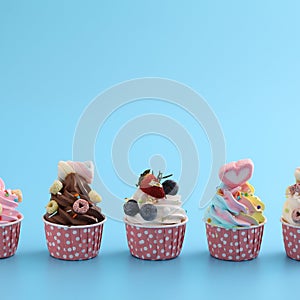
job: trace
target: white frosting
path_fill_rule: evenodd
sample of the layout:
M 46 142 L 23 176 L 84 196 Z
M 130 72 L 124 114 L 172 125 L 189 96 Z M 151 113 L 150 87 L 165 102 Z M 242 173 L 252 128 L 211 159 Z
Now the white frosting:
M 153 204 L 157 209 L 157 215 L 155 219 L 151 221 L 147 221 L 143 219 L 139 213 L 132 217 L 127 215 L 125 217 L 126 221 L 130 223 L 148 225 L 164 225 L 180 223 L 186 219 L 186 214 L 185 210 L 181 206 L 182 204 L 180 195 L 166 195 L 166 198 L 157 199 L 150 196 L 142 191 L 139 188 L 131 198 L 137 201 L 140 208 L 143 204 L 149 203 Z
M 284 220 L 290 224 L 294 225 L 299 226 L 300 224 L 293 221 L 292 217 L 292 213 L 294 209 L 300 209 L 300 195 L 297 193 L 296 192 L 293 196 L 289 194 L 288 194 L 285 202 L 283 206 L 282 216 Z

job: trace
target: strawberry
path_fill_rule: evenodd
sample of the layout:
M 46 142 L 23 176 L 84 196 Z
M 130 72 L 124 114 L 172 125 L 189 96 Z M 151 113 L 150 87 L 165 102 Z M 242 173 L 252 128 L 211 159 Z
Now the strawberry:
M 140 176 L 138 185 L 141 190 L 145 193 L 155 198 L 163 198 L 165 197 L 165 193 L 163 187 L 157 178 L 152 174 L 150 174 L 150 170 L 147 170 Z

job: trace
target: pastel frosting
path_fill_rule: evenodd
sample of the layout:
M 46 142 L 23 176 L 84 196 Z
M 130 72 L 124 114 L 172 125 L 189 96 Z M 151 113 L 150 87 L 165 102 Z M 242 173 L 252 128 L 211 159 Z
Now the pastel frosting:
M 258 225 L 265 222 L 266 220 L 263 214 L 265 207 L 264 203 L 254 194 L 255 190 L 254 188 L 247 180 L 251 178 L 254 167 L 252 161 L 249 159 L 245 159 L 239 161 L 230 163 L 225 165 L 220 169 L 219 176 L 222 182 L 222 183 L 217 189 L 217 191 L 205 213 L 204 217 L 204 221 L 212 225 L 220 226 L 225 228 L 248 227 Z
M 283 221 L 295 226 L 300 226 L 300 168 L 296 168 L 294 175 L 295 175 L 296 183 L 287 187 L 286 192 L 286 200 L 284 203 L 282 213 L 282 217 Z
M 22 218 L 22 214 L 20 213 L 16 210 L 19 204 L 22 200 L 22 194 L 20 190 L 16 190 L 6 189 L 3 181 L 0 177 L 0 224 L 3 224 L 16 221 Z

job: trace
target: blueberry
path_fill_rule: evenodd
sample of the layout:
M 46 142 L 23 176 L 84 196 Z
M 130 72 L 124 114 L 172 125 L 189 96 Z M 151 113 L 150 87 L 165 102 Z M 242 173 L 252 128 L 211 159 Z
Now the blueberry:
M 140 210 L 140 213 L 143 219 L 147 221 L 151 221 L 155 219 L 157 215 L 157 209 L 154 205 L 150 204 L 146 204 L 142 206 Z
M 175 181 L 171 180 L 165 180 L 162 184 L 164 190 L 166 195 L 168 194 L 171 195 L 176 195 L 178 191 L 179 187 L 177 183 Z
M 133 216 L 132 217 L 136 215 L 139 211 L 139 207 L 137 201 L 136 201 L 132 199 L 131 199 L 127 201 L 123 206 L 124 213 L 129 216 Z

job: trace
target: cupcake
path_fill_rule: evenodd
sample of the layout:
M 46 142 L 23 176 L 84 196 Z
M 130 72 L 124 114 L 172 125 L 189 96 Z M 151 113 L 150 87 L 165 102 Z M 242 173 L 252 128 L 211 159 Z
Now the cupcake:
M 294 175 L 295 175 L 296 183 L 286 188 L 286 200 L 284 203 L 283 207 L 281 220 L 284 245 L 287 256 L 291 258 L 296 260 L 300 260 L 300 199 L 300 168 L 296 168 Z
M 215 195 L 206 211 L 204 218 L 209 251 L 212 256 L 221 260 L 238 261 L 250 260 L 258 256 L 261 245 L 264 227 L 266 220 L 263 214 L 265 207 L 264 203 L 254 194 L 254 187 L 248 181 L 252 176 L 254 167 L 253 162 L 249 159 L 245 159 L 236 162 L 232 162 L 221 167 L 219 172 L 219 176 L 222 182 L 218 187 Z
M 101 197 L 95 190 L 91 189 L 90 185 L 93 181 L 94 169 L 92 162 L 86 162 L 60 161 L 58 165 L 58 179 L 56 179 L 50 188 L 50 200 L 46 206 L 46 212 L 43 217 L 47 244 L 50 255 L 56 258 L 67 260 L 83 260 L 90 259 L 98 255 L 101 244 L 103 225 L 107 218 L 101 213 L 101 209 L 96 205 L 101 201 Z
M 14 190 L 6 189 L 3 181 L 0 177 L 0 258 L 6 258 L 11 256 L 15 254 L 18 245 L 20 232 L 21 222 L 23 219 L 23 215 L 16 210 L 20 202 L 22 202 L 22 192 L 19 190 Z
M 125 223 L 127 240 L 130 253 L 135 257 L 146 260 L 165 260 L 175 258 L 180 254 L 183 244 L 186 226 L 188 219 L 185 211 L 181 206 L 182 204 L 180 195 L 178 195 L 179 186 L 176 182 L 167 178 L 173 175 L 163 176 L 160 171 L 157 177 L 148 169 L 140 175 L 137 186 L 138 188 L 131 198 L 126 198 L 123 208 L 125 215 L 124 219 Z

